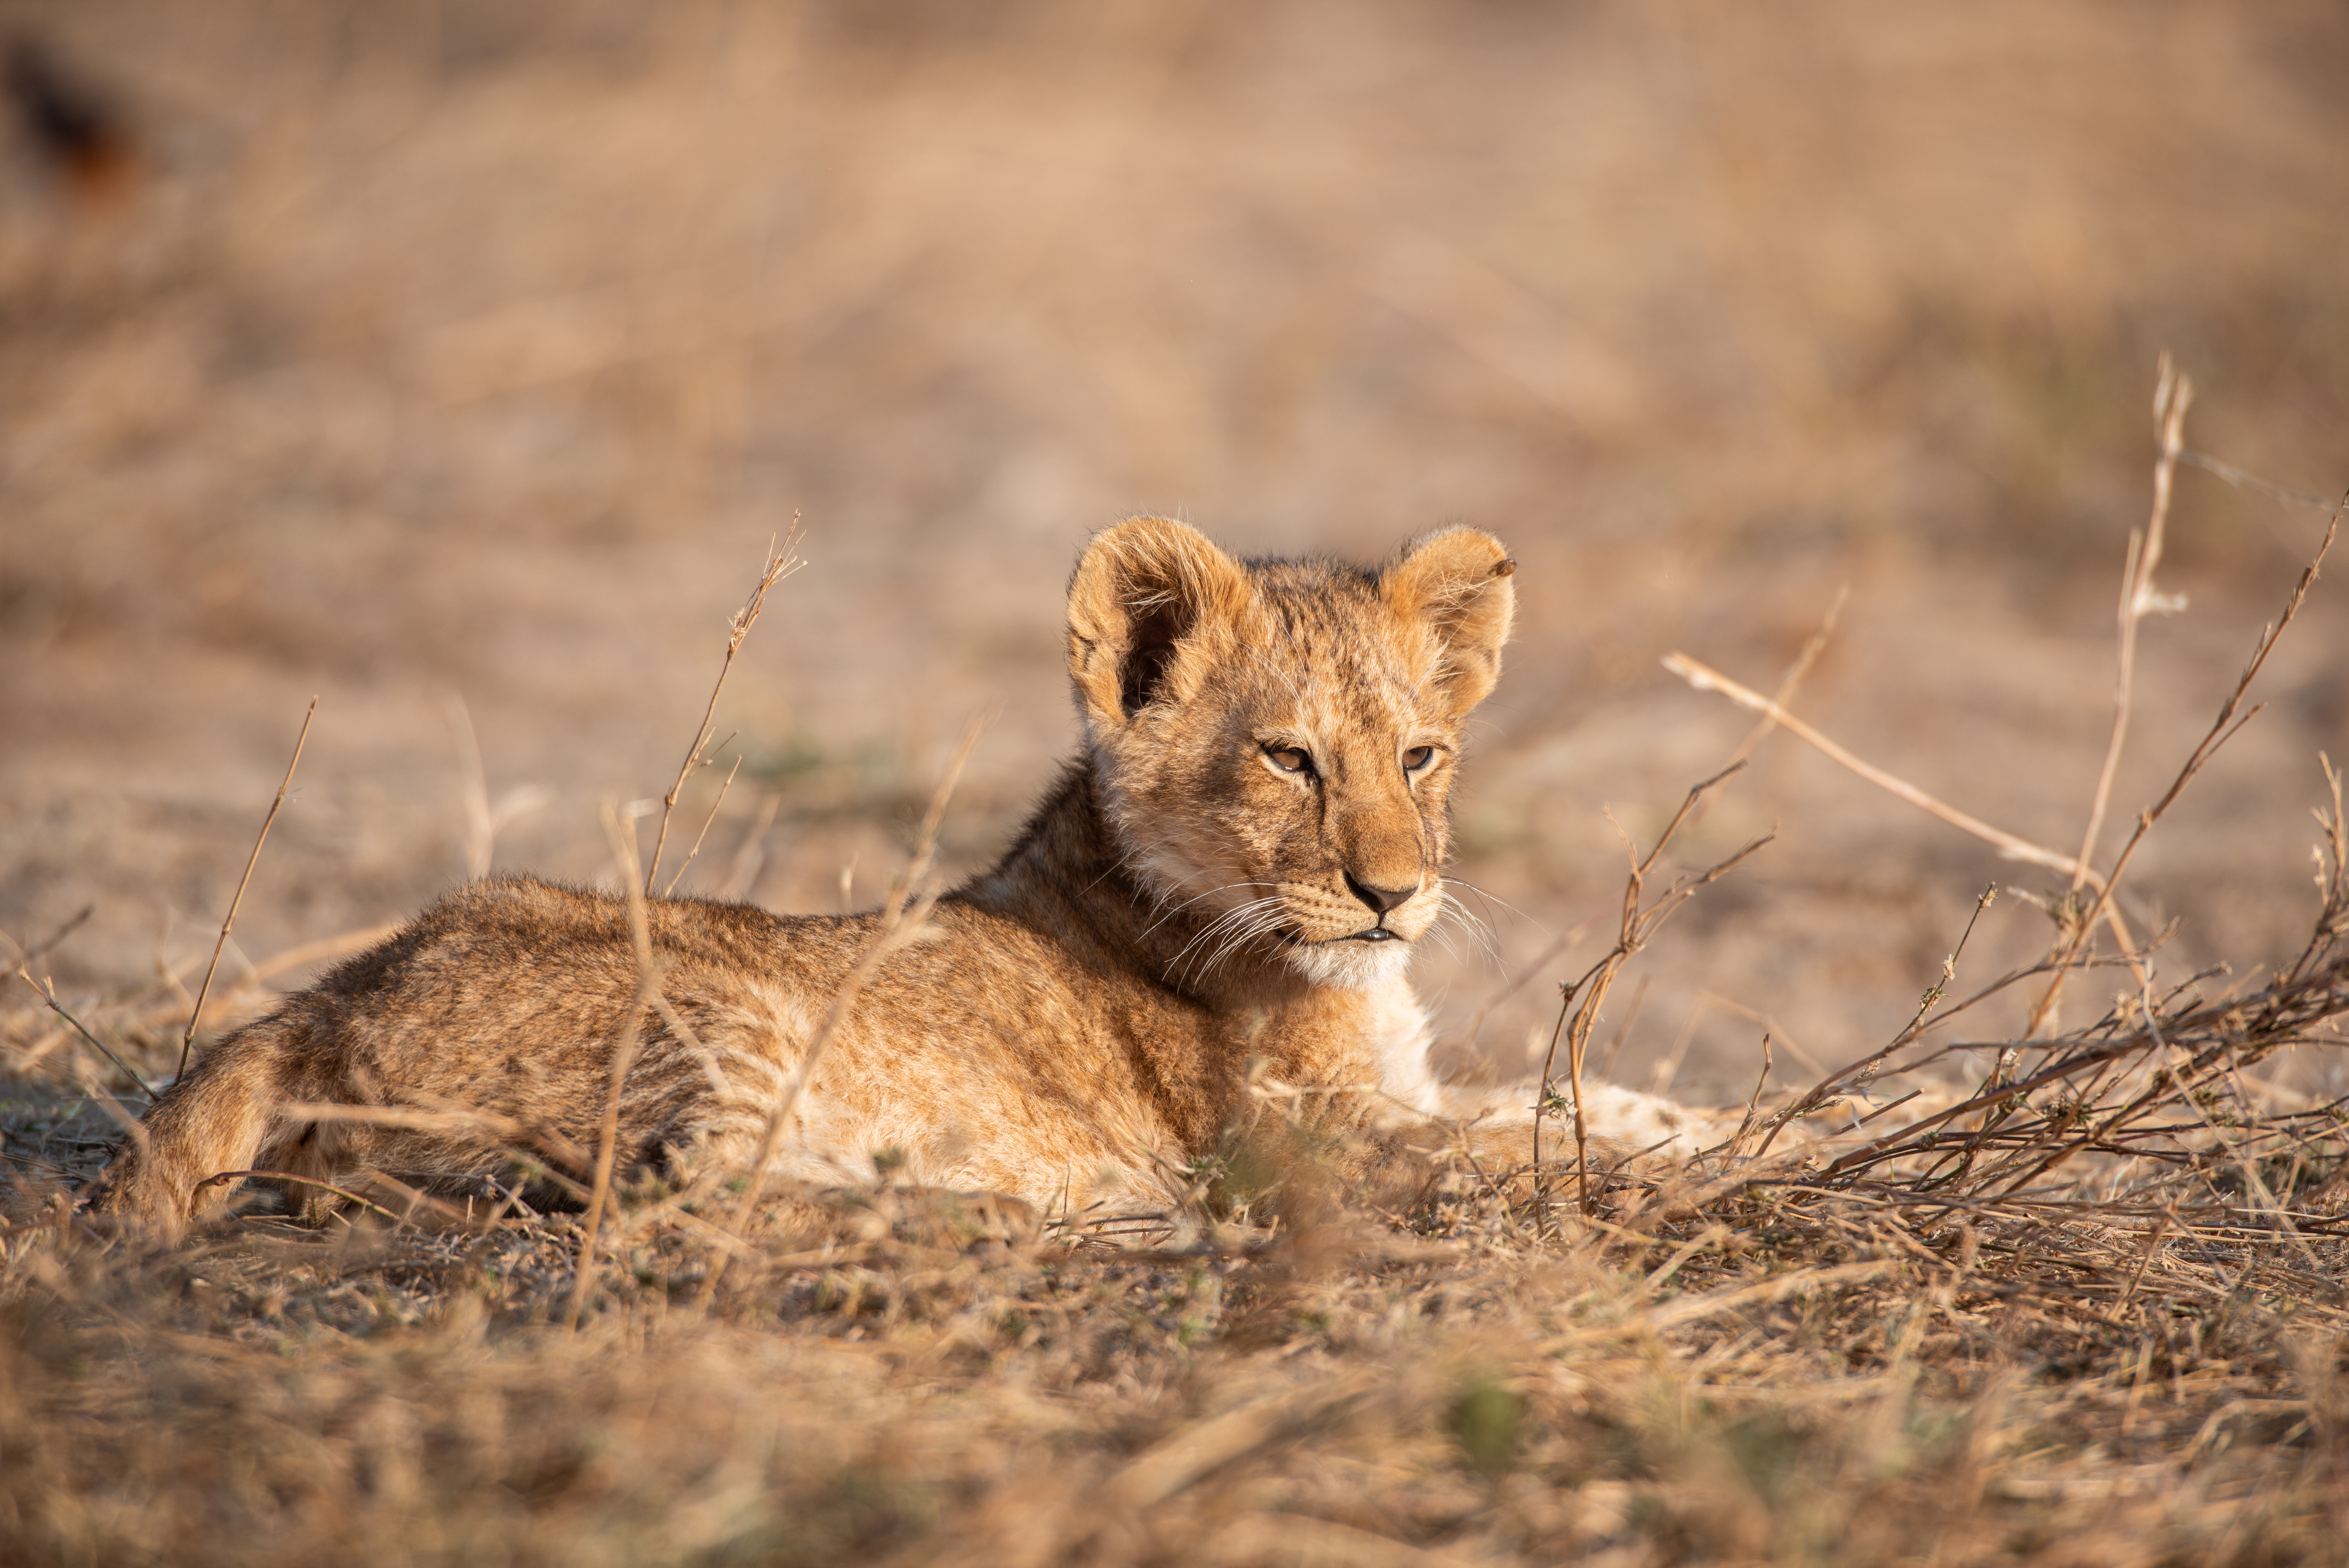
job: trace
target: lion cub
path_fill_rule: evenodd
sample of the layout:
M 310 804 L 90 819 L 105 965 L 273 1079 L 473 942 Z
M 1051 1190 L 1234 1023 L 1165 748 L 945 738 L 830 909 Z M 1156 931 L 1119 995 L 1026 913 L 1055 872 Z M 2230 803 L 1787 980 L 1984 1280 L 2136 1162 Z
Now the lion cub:
M 1426 1066 L 1431 1027 L 1405 977 L 1415 946 L 1444 913 L 1448 796 L 1466 716 L 1494 687 L 1513 615 L 1512 560 L 1494 537 L 1464 528 L 1432 534 L 1374 571 L 1323 561 L 1237 561 L 1182 522 L 1141 518 L 1096 535 L 1070 588 L 1066 648 L 1084 741 L 1000 864 L 936 903 L 923 929 L 886 951 L 777 1130 L 768 1123 L 880 916 L 778 916 L 747 905 L 668 899 L 649 909 L 663 1007 L 649 1009 L 617 1111 L 621 1170 L 738 1173 L 771 1146 L 773 1174 L 830 1185 L 874 1180 L 876 1155 L 898 1180 L 1013 1194 L 1052 1212 L 1161 1208 L 1249 1109 L 1251 1077 L 1309 1091 L 1318 1113 L 1363 1135 L 1340 1139 L 1340 1174 L 1355 1181 L 1409 1181 L 1444 1141 L 1444 1098 Z M 497 878 L 448 894 L 399 934 L 224 1040 L 147 1113 L 142 1147 L 126 1147 L 94 1188 L 95 1209 L 172 1232 L 233 1187 L 207 1177 L 256 1170 L 363 1187 L 371 1173 L 470 1191 L 512 1159 L 484 1125 L 536 1130 L 540 1148 L 595 1148 L 615 1051 L 636 1006 L 638 969 L 623 901 L 525 878 Z M 304 1116 L 305 1101 L 410 1108 L 409 1126 Z M 1475 1134 L 1493 1157 L 1522 1163 L 1526 1133 L 1483 1123 Z

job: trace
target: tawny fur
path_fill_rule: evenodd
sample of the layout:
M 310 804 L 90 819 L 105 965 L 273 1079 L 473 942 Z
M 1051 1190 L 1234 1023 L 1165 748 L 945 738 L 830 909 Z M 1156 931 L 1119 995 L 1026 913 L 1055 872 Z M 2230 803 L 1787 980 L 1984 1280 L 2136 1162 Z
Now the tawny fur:
M 1154 1209 L 1167 1203 L 1270 1084 L 1306 1091 L 1311 1113 L 1335 1125 L 1338 1175 L 1363 1188 L 1420 1181 L 1466 1117 L 1482 1158 L 1519 1164 L 1529 1154 L 1526 1089 L 1476 1102 L 1437 1086 L 1427 1067 L 1430 1027 L 1404 973 L 1415 946 L 1444 912 L 1449 794 L 1466 716 L 1495 685 L 1513 612 L 1513 564 L 1497 540 L 1465 528 L 1428 536 L 1375 572 L 1327 562 L 1237 562 L 1179 522 L 1143 518 L 1098 534 L 1081 557 L 1069 595 L 1068 655 L 1084 741 L 1002 863 L 951 893 L 876 968 L 780 1130 L 772 1172 L 827 1184 L 873 1181 L 878 1155 L 903 1181 L 1009 1193 L 1051 1212 Z M 444 1189 L 507 1169 L 518 1123 L 548 1149 L 593 1148 L 639 974 L 622 900 L 519 877 L 460 888 L 393 938 L 224 1040 L 147 1114 L 143 1150 L 127 1145 L 93 1190 L 95 1210 L 171 1233 L 230 1193 L 218 1172 L 268 1169 L 345 1186 L 378 1174 Z M 619 1108 L 621 1172 L 738 1174 L 754 1160 L 788 1082 L 880 916 L 779 916 L 745 905 L 664 899 L 649 910 L 661 994 L 700 1050 L 648 1011 Z M 305 1101 L 423 1109 L 443 1119 L 430 1130 L 305 1119 L 284 1109 Z M 1655 1143 L 1659 1104 L 1619 1093 L 1609 1108 L 1636 1145 Z M 509 1119 L 495 1136 L 466 1123 L 465 1108 Z

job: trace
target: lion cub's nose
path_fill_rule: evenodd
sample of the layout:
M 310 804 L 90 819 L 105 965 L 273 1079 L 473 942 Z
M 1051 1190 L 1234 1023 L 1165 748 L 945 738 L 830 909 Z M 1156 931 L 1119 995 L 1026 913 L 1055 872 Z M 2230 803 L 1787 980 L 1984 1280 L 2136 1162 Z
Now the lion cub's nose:
M 1347 884 L 1355 896 L 1379 914 L 1383 915 L 1409 901 L 1420 890 L 1417 884 L 1401 888 L 1384 888 L 1366 884 L 1348 873 L 1346 877 Z

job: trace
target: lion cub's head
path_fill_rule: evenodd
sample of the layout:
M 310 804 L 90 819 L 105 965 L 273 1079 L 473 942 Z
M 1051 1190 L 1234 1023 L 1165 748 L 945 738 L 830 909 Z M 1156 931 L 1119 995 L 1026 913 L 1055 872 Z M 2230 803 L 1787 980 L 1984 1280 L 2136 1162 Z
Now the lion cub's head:
M 1513 614 L 1512 561 L 1495 538 L 1459 528 L 1424 537 L 1375 572 L 1326 561 L 1237 561 L 1182 522 L 1141 518 L 1097 534 L 1079 563 L 1069 597 L 1069 659 L 1097 780 L 1128 861 L 1167 905 L 1208 917 L 1168 977 L 1203 976 L 1238 954 L 1279 955 L 1314 983 L 1365 986 L 1398 972 L 1446 902 L 1439 872 L 1448 850 L 1447 799 L 1466 714 L 1493 689 Z

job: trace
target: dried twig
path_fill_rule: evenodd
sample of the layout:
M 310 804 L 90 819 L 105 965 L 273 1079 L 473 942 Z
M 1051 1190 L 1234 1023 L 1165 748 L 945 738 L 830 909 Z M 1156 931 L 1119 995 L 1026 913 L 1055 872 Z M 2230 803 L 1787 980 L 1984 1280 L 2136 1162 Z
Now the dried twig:
M 1756 1158 L 1765 1155 L 1780 1131 L 1793 1121 L 1815 1110 L 1837 1096 L 1857 1088 L 1880 1075 L 1884 1063 L 1945 1017 L 1932 1014 L 1955 981 L 1956 967 L 1981 917 L 1996 897 L 1997 888 L 1992 883 L 1979 897 L 1957 944 L 1945 958 L 1940 977 L 1922 995 L 1918 1008 L 1909 1024 L 1886 1045 L 1824 1078 L 1771 1118 Z
M 861 991 L 884 959 L 924 926 L 938 895 L 925 887 L 936 852 L 937 834 L 960 775 L 984 728 L 983 719 L 975 715 L 968 722 L 931 797 L 906 870 L 895 882 L 874 928 L 836 988 L 823 1018 L 803 1051 L 801 1063 L 771 1111 L 741 1198 L 733 1229 L 740 1232 L 765 1196 L 771 1166 L 791 1117 L 820 1062 L 843 1026 Z M 709 1270 L 698 1299 L 705 1306 L 714 1296 L 725 1260 L 721 1257 Z
M 2349 840 L 2337 809 L 2323 820 L 2326 836 L 2319 851 L 2320 908 L 2301 958 L 2251 996 L 2208 1002 L 2175 992 L 2160 1012 L 2115 1011 L 2098 1025 L 2054 1040 L 2025 1043 L 2046 1053 L 2043 1066 L 2017 1079 L 1987 1085 L 1981 1093 L 1839 1156 L 1816 1181 L 1846 1180 L 1899 1161 L 1923 1161 L 1908 1187 L 2018 1197 L 2028 1184 L 2085 1152 L 2176 1161 L 2179 1137 L 2217 1138 L 2230 1166 L 2245 1166 L 2253 1142 L 2291 1137 L 2295 1127 L 2338 1131 L 2331 1106 L 2269 1121 L 2230 1146 L 2220 1137 L 2205 1097 L 2221 1090 L 2240 1096 L 2240 1070 L 2278 1051 L 2329 1037 L 2321 1032 L 2349 1010 Z M 2113 1105 L 2098 1105 L 2096 1085 L 2140 1084 Z M 1940 1132 L 1949 1122 L 1984 1112 L 1989 1119 L 1971 1132 Z M 2187 1112 L 2185 1123 L 2155 1123 L 2147 1119 L 2170 1109 Z M 2158 1065 L 2148 1074 L 2112 1069 L 2133 1064 Z M 2258 1213 L 2283 1212 L 2271 1196 Z M 2058 1091 L 2044 1103 L 2031 1098 L 2047 1088 Z M 1993 1158 L 1979 1171 L 1976 1159 L 1987 1151 Z
M 125 1074 L 152 1101 L 156 1097 L 156 1091 L 144 1077 L 104 1043 L 63 1005 L 57 995 L 53 980 L 46 984 L 36 982 L 25 967 L 19 966 L 16 972 L 18 977 L 38 995 L 47 1006 L 99 1051 L 119 1070 Z
M 2349 495 L 2345 495 L 2331 519 L 2324 536 L 2293 587 L 2277 621 L 2266 628 L 2241 674 L 2205 736 L 2193 749 L 2161 798 L 2140 813 L 2136 827 L 2096 892 L 2096 897 L 2062 944 L 2048 987 L 2032 1014 L 2025 1037 L 2037 1033 L 2053 1010 L 2066 970 L 2083 950 L 2097 920 L 2111 911 L 2113 892 L 2143 840 L 2220 748 L 2260 709 L 2257 706 L 2243 713 L 2243 700 L 2276 645 L 2302 605 L 2338 533 L 2344 510 L 2349 508 Z
M 2182 609 L 2183 598 L 2158 593 L 2154 575 L 2162 558 L 2177 462 L 2182 450 L 2182 422 L 2192 397 L 2192 380 L 2176 370 L 2167 351 L 2162 355 L 2152 408 L 2159 444 L 2155 468 L 2152 509 L 2147 529 L 2130 535 L 2117 613 L 2117 648 L 2114 723 L 2095 789 L 2064 909 L 2066 923 L 2076 917 L 2078 896 L 2092 867 L 2130 721 L 2138 625 L 2147 614 Z M 2065 975 L 2059 965 L 2025 1034 L 2035 1034 L 2053 1012 Z M 2140 972 L 2140 985 L 2148 985 L 2150 977 Z
M 0 940 L 5 940 L 18 950 L 20 965 L 28 966 L 60 945 L 92 917 L 95 912 L 95 904 L 86 904 L 73 916 L 62 923 L 47 937 L 28 947 L 17 942 L 4 931 L 0 931 Z
M 314 696 L 307 708 L 285 775 L 268 811 L 224 919 L 184 1032 L 175 1078 L 185 1074 L 190 1051 L 221 957 L 264 845 L 289 789 L 319 700 Z
M 578 1261 L 565 1317 L 565 1327 L 577 1328 L 592 1284 L 595 1247 L 615 1161 L 623 1091 L 639 1047 L 643 1016 L 658 987 L 658 965 L 651 946 L 646 888 L 638 881 L 634 823 L 623 821 L 617 810 L 607 803 L 601 814 L 626 899 L 626 915 L 637 972 L 637 985 L 621 1022 L 610 1063 L 605 1103 L 600 1123 L 587 1211 L 583 1228 Z
M 1776 703 L 1712 667 L 1677 651 L 1663 659 L 1664 666 L 1696 688 L 1723 695 L 1741 706 L 1767 716 L 1841 766 L 1944 821 L 1990 843 L 2009 857 L 2071 873 L 2080 868 L 2075 860 L 2002 830 L 1942 801 L 1901 779 L 1862 759 Z
M 1759 1099 L 1773 1068 L 1772 1035 L 1765 1029 L 1762 1038 L 1763 1064 L 1738 1126 L 1727 1146 L 1733 1154 L 1740 1149 L 1747 1133 L 1752 1127 Z
M 2191 379 L 2175 371 L 2168 353 L 2163 354 L 2153 407 L 2160 445 L 2155 468 L 2153 509 L 2145 531 L 2131 534 L 2117 613 L 2118 643 L 2114 725 L 2097 781 L 2071 886 L 2076 895 L 2095 861 L 2096 847 L 2130 718 L 2138 625 L 2147 614 L 2183 608 L 2182 599 L 2158 593 L 2153 580 L 2162 557 L 2176 465 L 2182 448 L 2182 422 L 2192 397 Z
M 396 1225 L 404 1222 L 388 1209 L 352 1191 L 320 1181 L 285 1171 L 254 1169 L 216 1172 L 194 1183 L 195 1191 L 247 1179 L 272 1180 L 316 1188 L 371 1211 Z
M 742 759 L 738 754 L 684 860 L 661 892 L 664 898 L 673 895 L 678 885 L 698 853 L 741 766 Z
M 1663 660 L 1664 666 L 1698 689 L 1716 692 L 1754 711 L 1764 713 L 1837 763 L 1938 819 L 1998 848 L 2006 857 L 2082 877 L 2101 891 L 2104 880 L 2076 859 L 2048 849 L 1989 824 L 1857 756 L 1776 703 L 1708 665 L 1675 651 Z M 2106 903 L 2101 913 L 2127 954 L 2137 949 L 2116 909 Z
M 1541 1122 L 1556 1095 L 1553 1086 L 1557 1050 L 1562 1037 L 1566 1042 L 1577 1150 L 1578 1202 L 1587 1214 L 1591 1208 L 1583 1073 L 1588 1040 L 1600 1007 L 1622 965 L 1646 944 L 1658 927 L 1701 889 L 1720 878 L 1771 841 L 1775 834 L 1752 841 L 1732 856 L 1700 873 L 1681 878 L 1651 903 L 1642 907 L 1644 882 L 1665 849 L 1706 794 L 1746 765 L 1739 760 L 1692 788 L 1650 851 L 1642 859 L 1626 841 L 1631 864 L 1625 888 L 1617 944 L 1578 979 L 1560 985 L 1560 1010 L 1544 1061 L 1533 1122 L 1531 1155 L 1538 1171 Z
M 2178 462 L 2208 471 L 2227 484 L 2265 495 L 2282 503 L 2329 511 L 2335 503 L 2326 498 L 2292 490 L 2205 453 L 2185 448 L 2177 454 Z
M 664 798 L 662 816 L 652 858 L 644 869 L 642 890 L 649 897 L 657 876 L 671 816 L 683 788 L 703 759 L 715 731 L 714 711 L 735 657 L 762 610 L 765 595 L 775 584 L 804 564 L 795 552 L 801 537 L 800 521 L 797 513 L 779 547 L 771 543 L 757 583 L 742 606 L 730 619 L 728 646 L 702 719 L 678 777 Z
M 746 898 L 750 892 L 765 859 L 761 844 L 773 822 L 782 799 L 781 790 L 768 789 L 764 794 L 751 825 L 745 832 L 730 864 L 727 876 L 714 895 L 722 902 Z

